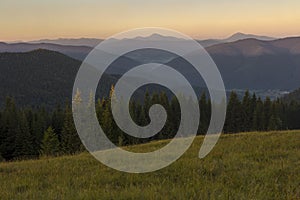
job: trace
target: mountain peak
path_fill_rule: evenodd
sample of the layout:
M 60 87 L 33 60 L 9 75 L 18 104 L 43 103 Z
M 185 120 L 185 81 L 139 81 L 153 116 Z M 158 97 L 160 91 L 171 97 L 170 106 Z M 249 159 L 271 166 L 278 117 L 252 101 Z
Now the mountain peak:
M 246 34 L 241 32 L 238 32 L 234 33 L 231 37 L 244 36 L 248 35 L 250 34 Z
M 259 40 L 263 40 L 267 41 L 276 39 L 277 38 L 268 37 L 270 36 L 265 36 L 250 34 L 246 34 L 241 32 L 237 32 L 226 39 L 228 41 L 226 42 L 231 42 L 239 40 L 248 39 L 250 38 Z
M 139 36 L 131 39 L 138 40 L 145 40 L 160 41 L 162 40 L 167 41 L 172 41 L 185 40 L 182 38 L 180 38 L 172 36 L 168 36 L 157 33 L 154 33 L 148 36 Z

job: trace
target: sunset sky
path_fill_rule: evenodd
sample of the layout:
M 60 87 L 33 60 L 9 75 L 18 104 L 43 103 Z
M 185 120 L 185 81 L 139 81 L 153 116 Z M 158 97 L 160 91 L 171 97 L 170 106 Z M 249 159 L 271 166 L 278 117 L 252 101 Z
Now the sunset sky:
M 280 37 L 285 36 L 300 35 L 300 0 L 246 0 L 242 1 L 232 0 L 155 0 L 148 1 L 140 0 L 27 0 L 22 1 L 18 0 L 0 0 L 0 41 L 30 40 L 46 38 L 77 38 L 82 37 L 105 38 L 113 34 L 130 29 L 153 26 L 174 29 L 197 39 L 210 38 L 221 38 L 226 37 L 236 32 L 250 33 Z

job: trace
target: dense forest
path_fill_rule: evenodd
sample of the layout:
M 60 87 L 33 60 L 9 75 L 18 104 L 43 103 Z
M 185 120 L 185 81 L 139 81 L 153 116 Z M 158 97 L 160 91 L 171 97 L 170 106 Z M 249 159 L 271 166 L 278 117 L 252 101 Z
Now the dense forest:
M 70 102 L 66 102 L 65 105 L 59 105 L 54 109 L 50 111 L 42 107 L 37 108 L 29 107 L 26 108 L 17 106 L 13 98 L 7 96 L 4 108 L 0 112 L 0 160 L 11 160 L 20 159 L 37 158 L 44 155 L 49 156 L 53 156 L 65 154 L 74 154 L 85 150 L 77 134 L 73 119 L 72 110 Z M 235 92 L 231 93 L 228 101 L 227 114 L 224 129 L 224 133 L 233 133 L 255 131 L 277 130 L 300 129 L 299 117 L 300 119 L 300 103 L 295 101 L 287 102 L 280 99 L 272 100 L 270 98 L 262 99 L 247 91 L 241 100 Z M 148 114 L 149 108 L 154 104 L 159 104 L 163 105 L 167 112 L 168 116 L 167 121 L 163 129 L 153 137 L 145 139 L 141 139 L 130 136 L 122 132 L 115 123 L 112 116 L 110 104 L 111 98 L 98 99 L 95 106 L 99 123 L 111 141 L 120 146 L 142 143 L 148 142 L 152 140 L 172 138 L 176 134 L 180 121 L 180 107 L 176 98 L 168 97 L 165 92 L 157 93 L 152 93 L 146 92 L 143 102 L 131 100 L 130 107 L 130 114 L 134 121 L 139 125 L 147 125 L 150 121 Z M 210 118 L 210 109 L 211 103 L 204 93 L 199 97 L 199 103 L 201 119 L 199 125 L 198 134 L 205 134 L 209 124 Z

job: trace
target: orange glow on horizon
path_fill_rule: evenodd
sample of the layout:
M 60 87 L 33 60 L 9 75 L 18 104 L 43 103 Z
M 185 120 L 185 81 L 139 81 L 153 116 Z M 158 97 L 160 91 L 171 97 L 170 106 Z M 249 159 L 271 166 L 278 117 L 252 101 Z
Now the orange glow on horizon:
M 193 0 L 166 0 L 163 2 L 156 0 L 149 2 L 143 2 L 135 0 L 119 0 L 105 1 L 89 0 L 85 1 L 81 0 L 69 1 L 47 0 L 43 1 L 31 0 L 26 1 L 8 0 L 2 0 L 0 8 L 0 22 L 1 30 L 0 41 L 34 40 L 38 39 L 73 38 L 105 38 L 122 31 L 134 28 L 149 27 L 163 27 L 173 29 L 181 32 L 197 39 L 214 38 L 224 38 L 236 32 L 240 32 L 278 37 L 282 37 L 296 35 L 300 35 L 300 1 L 296 0 L 278 1 L 280 0 L 267 0 L 263 2 L 256 0 L 252 1 L 248 0 L 242 2 L 213 0 L 209 2 L 204 2 Z

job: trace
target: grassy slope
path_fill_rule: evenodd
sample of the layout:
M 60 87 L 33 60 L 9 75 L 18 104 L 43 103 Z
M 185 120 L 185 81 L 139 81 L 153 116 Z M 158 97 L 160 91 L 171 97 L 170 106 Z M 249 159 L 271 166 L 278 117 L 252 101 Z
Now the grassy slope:
M 205 159 L 198 159 L 197 157 L 202 137 L 197 138 L 190 149 L 176 162 L 166 168 L 153 173 L 141 174 L 128 174 L 116 171 L 105 166 L 100 163 L 87 153 L 74 156 L 68 156 L 30 161 L 24 161 L 0 164 L 0 199 L 131 199 L 239 199 L 300 199 L 300 131 L 252 133 L 222 136 L 215 148 Z M 140 146 L 132 147 L 136 149 L 151 150 L 168 142 L 160 141 Z

